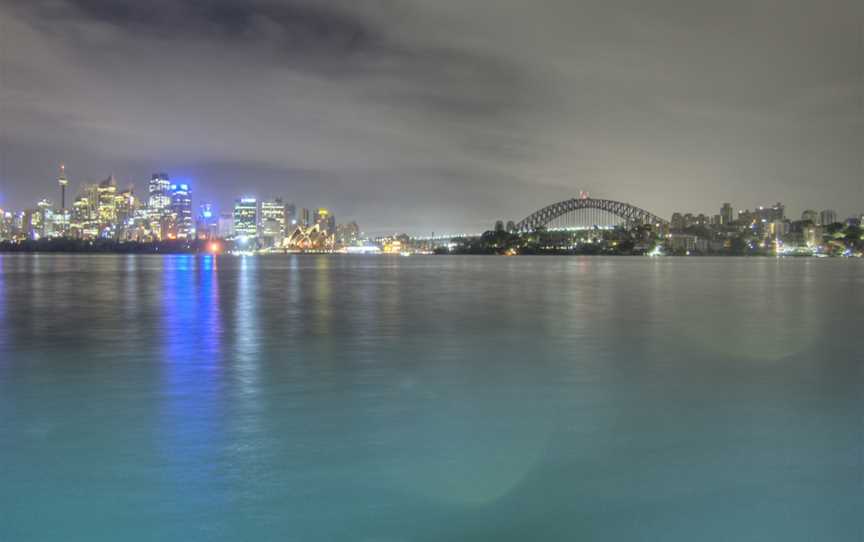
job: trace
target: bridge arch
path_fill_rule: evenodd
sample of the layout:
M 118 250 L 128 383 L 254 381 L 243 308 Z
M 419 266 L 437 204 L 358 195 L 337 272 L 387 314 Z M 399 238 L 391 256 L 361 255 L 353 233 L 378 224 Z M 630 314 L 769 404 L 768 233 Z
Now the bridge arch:
M 542 208 L 528 216 L 516 224 L 516 230 L 522 232 L 533 231 L 540 227 L 544 227 L 554 220 L 569 213 L 584 209 L 595 209 L 615 215 L 627 222 L 633 224 L 646 224 L 661 225 L 666 223 L 667 221 L 645 210 L 627 203 L 613 200 L 584 197 L 579 197 L 558 202 Z

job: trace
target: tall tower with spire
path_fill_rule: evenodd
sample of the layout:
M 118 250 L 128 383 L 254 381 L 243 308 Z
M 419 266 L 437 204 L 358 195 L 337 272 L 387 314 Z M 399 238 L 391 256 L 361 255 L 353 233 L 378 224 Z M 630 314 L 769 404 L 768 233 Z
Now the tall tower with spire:
M 58 178 L 58 183 L 61 189 L 61 210 L 65 211 L 66 207 L 66 188 L 68 184 L 68 180 L 65 173 L 65 165 L 61 164 L 60 167 L 60 174 Z

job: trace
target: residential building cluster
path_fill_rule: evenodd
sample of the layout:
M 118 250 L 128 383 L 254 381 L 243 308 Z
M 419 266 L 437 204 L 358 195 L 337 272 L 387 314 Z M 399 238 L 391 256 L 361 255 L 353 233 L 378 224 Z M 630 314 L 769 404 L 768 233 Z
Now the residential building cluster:
M 854 251 L 860 243 L 860 229 L 864 214 L 841 219 L 835 211 L 830 209 L 819 210 L 805 209 L 799 217 L 788 217 L 783 203 L 735 211 L 730 203 L 723 203 L 717 214 L 711 215 L 675 212 L 669 221 L 668 248 L 677 253 L 684 252 L 712 253 L 728 251 L 733 248 L 738 252 L 750 250 L 766 253 L 793 254 L 825 254 Z

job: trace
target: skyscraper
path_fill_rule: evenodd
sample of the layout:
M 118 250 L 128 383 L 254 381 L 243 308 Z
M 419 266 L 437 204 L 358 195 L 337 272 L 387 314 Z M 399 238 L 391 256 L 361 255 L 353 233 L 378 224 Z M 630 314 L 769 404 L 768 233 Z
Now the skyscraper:
M 194 230 L 193 225 L 193 219 L 191 193 L 190 188 L 188 184 L 170 184 L 170 210 L 173 222 L 173 234 L 178 239 L 192 239 Z
M 281 198 L 277 198 L 273 200 L 266 200 L 261 202 L 259 232 L 264 241 L 265 245 L 270 246 L 279 245 L 286 234 L 287 225 L 285 221 L 286 216 L 285 205 Z
M 103 181 L 97 186 L 98 210 L 98 215 L 100 234 L 106 230 L 111 228 L 116 224 L 117 218 L 117 208 L 116 204 L 117 186 L 115 178 L 113 175 Z
M 33 238 L 48 238 L 55 236 L 53 205 L 48 199 L 42 199 L 37 205 L 37 209 L 32 216 Z
M 721 222 L 722 225 L 727 226 L 732 224 L 734 220 L 734 212 L 731 203 L 723 203 L 723 204 L 720 210 Z
M 327 208 L 319 208 L 314 212 L 313 223 L 318 225 L 320 231 L 335 235 L 336 226 L 335 221 L 335 217 Z
M 68 180 L 65 173 L 65 165 L 61 164 L 60 169 L 60 174 L 58 178 L 58 183 L 60 187 L 61 191 L 61 211 L 64 211 L 66 208 L 66 188 L 68 185 Z
M 833 210 L 827 209 L 820 212 L 820 221 L 821 225 L 826 226 L 833 224 L 837 222 L 837 213 Z
M 805 222 L 809 222 L 813 224 L 819 224 L 819 214 L 814 210 L 809 209 L 802 212 L 801 220 Z
M 257 237 L 258 233 L 258 205 L 256 199 L 247 197 L 235 200 L 234 211 L 234 232 L 236 236 Z
M 134 191 L 132 187 L 130 187 L 118 193 L 115 199 L 116 203 L 117 217 L 118 224 L 122 226 L 132 219 L 137 208 L 137 201 L 134 195 Z
M 170 189 L 170 183 L 168 175 L 164 173 L 155 173 L 152 176 L 148 186 L 148 198 L 147 205 L 155 217 L 157 217 L 167 212 L 171 204 Z
M 224 239 L 234 237 L 235 233 L 234 228 L 234 219 L 232 213 L 224 213 L 219 216 L 217 228 L 218 236 Z
M 196 225 L 195 230 L 197 239 L 209 239 L 216 236 L 217 220 L 214 214 L 212 205 L 210 203 L 204 202 L 200 204 L 198 216 L 196 220 Z

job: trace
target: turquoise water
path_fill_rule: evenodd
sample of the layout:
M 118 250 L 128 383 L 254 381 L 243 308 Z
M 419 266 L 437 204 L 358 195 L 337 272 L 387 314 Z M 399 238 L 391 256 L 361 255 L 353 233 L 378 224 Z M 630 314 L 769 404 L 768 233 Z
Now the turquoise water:
M 201 257 L 0 255 L 0 541 L 210 541 L 214 540 L 347 541 L 575 540 L 738 541 L 859 541 L 864 539 L 864 375 L 860 333 L 864 303 L 864 262 L 835 260 L 468 257 Z

